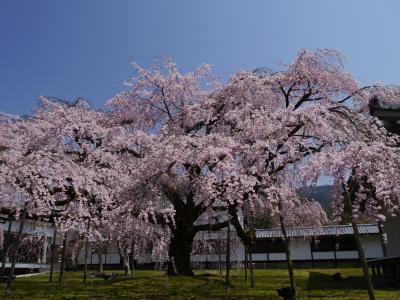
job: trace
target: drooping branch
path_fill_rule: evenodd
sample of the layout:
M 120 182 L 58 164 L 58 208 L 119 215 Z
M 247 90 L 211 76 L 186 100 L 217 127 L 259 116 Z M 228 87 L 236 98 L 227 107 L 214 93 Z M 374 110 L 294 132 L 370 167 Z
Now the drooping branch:
M 199 225 L 195 225 L 194 228 L 195 232 L 204 231 L 218 231 L 228 226 L 230 222 L 228 220 L 225 221 L 217 223 L 203 224 Z

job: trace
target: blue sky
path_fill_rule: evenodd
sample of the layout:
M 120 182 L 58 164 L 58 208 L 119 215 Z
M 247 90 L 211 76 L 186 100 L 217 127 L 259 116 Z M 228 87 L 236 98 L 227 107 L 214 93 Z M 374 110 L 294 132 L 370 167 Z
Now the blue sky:
M 338 0 L 334 1 L 306 0 L 302 1 L 210 0 L 195 1 L 183 0 L 104 1 L 100 0 L 0 0 L 0 111 L 21 114 L 29 112 L 39 95 L 47 95 L 69 100 L 84 97 L 90 100 L 95 107 L 100 107 L 108 99 L 123 88 L 122 82 L 134 74 L 129 63 L 133 58 L 140 64 L 148 66 L 154 57 L 164 52 L 171 56 L 182 71 L 189 71 L 206 62 L 214 65 L 216 74 L 225 80 L 230 73 L 240 68 L 253 69 L 260 67 L 277 68 L 276 61 L 291 62 L 300 48 L 333 48 L 341 51 L 347 58 L 347 68 L 363 84 L 382 81 L 388 84 L 400 84 L 400 1 L 354 1 Z

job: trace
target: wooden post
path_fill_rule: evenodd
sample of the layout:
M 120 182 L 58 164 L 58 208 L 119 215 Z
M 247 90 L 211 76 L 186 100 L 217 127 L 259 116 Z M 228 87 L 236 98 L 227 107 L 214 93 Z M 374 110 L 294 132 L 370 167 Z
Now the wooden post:
M 339 250 L 339 246 L 336 236 L 335 238 L 334 251 L 334 267 L 337 268 L 338 266 L 337 255 L 337 251 Z
M 230 289 L 230 224 L 228 224 L 227 231 L 227 239 L 226 258 L 226 293 L 228 293 Z
M 313 239 L 311 239 L 310 242 L 310 246 L 311 258 L 311 262 L 313 268 L 315 266 L 314 262 L 314 258 L 313 245 Z
M 134 266 L 135 268 L 134 263 L 134 240 L 132 237 L 131 246 L 131 278 L 135 277 L 134 276 Z
M 375 297 L 373 288 L 370 276 L 369 277 L 369 272 L 368 267 L 365 256 L 364 251 L 362 248 L 357 225 L 352 216 L 352 225 L 357 246 L 360 261 L 362 265 L 365 281 L 366 281 L 369 298 L 371 300 L 375 300 Z
M 288 236 L 287 231 L 282 214 L 280 214 L 280 223 L 283 236 L 283 239 L 282 239 L 284 243 L 287 261 L 287 264 L 292 294 L 292 299 L 296 299 L 296 286 L 294 274 L 294 270 L 292 261 L 291 256 L 290 242 Z M 279 210 L 282 211 L 281 203 L 280 200 L 278 204 L 279 206 Z
M 221 238 L 219 239 L 218 250 L 218 255 L 219 271 L 219 275 L 222 276 L 222 263 L 221 250 L 222 252 L 221 245 Z
M 58 285 L 60 286 L 62 284 L 64 275 L 65 263 L 66 250 L 67 242 L 67 233 L 65 233 L 63 240 L 63 246 L 62 250 L 61 261 L 59 277 Z
M 15 271 L 15 267 L 18 254 L 23 230 L 27 213 L 27 209 L 25 208 L 24 208 L 21 213 L 21 217 L 19 221 L 20 222 L 18 231 L 14 241 L 14 248 L 12 254 L 12 259 L 10 271 L 7 281 L 6 286 L 6 292 L 8 295 L 11 291 L 11 287 Z
M 84 264 L 84 268 L 83 283 L 86 283 L 87 281 L 87 275 L 88 267 L 87 263 L 88 253 L 88 237 L 87 235 L 85 242 L 85 249 Z
M 387 255 L 387 240 L 386 235 L 383 230 L 383 226 L 382 222 L 379 221 L 378 224 L 379 231 L 381 243 L 383 257 L 386 257 Z
M 248 256 L 249 254 L 250 271 L 250 278 L 251 288 L 254 288 L 255 284 L 254 283 L 254 267 L 252 257 L 252 248 L 251 246 L 247 249 L 249 249 Z
M 381 265 L 379 263 L 377 266 L 377 275 L 378 277 L 382 277 L 381 269 Z
M 98 272 L 101 273 L 103 272 L 103 245 L 102 238 L 101 236 L 98 250 L 98 261 L 99 265 Z
M 93 250 L 91 246 L 91 248 L 90 251 L 91 249 L 90 256 L 90 266 L 92 269 L 93 261 Z
M 12 218 L 10 215 L 8 221 L 7 237 L 7 241 L 4 241 L 3 243 L 2 256 L 2 262 L 0 272 L 0 281 L 3 277 L 5 269 L 6 259 L 8 252 L 9 246 L 11 245 L 12 241 L 11 233 L 12 223 Z
M 106 268 L 107 263 L 108 249 L 109 241 L 109 237 L 106 242 L 105 249 L 105 255 L 104 264 Z
M 244 267 L 245 277 L 245 283 L 247 287 L 248 284 L 248 254 L 247 245 L 244 245 L 244 249 L 245 261 Z
M 357 246 L 359 258 L 361 263 L 364 275 L 364 277 L 367 287 L 369 298 L 371 300 L 375 300 L 375 297 L 373 287 L 369 273 L 368 267 L 365 256 L 364 251 L 362 247 L 358 229 L 355 218 L 354 217 L 352 213 L 351 215 L 351 222 L 354 234 L 355 241 Z M 345 186 L 344 193 L 345 199 L 349 208 L 352 209 L 352 205 L 350 196 L 349 191 L 348 191 Z M 352 181 L 349 180 L 351 184 Z
M 51 247 L 50 264 L 50 269 L 49 278 L 49 282 L 52 282 L 53 278 L 54 265 L 55 251 L 56 245 L 57 229 L 54 223 L 54 227 L 53 238 Z
M 84 264 L 84 268 L 83 283 L 86 283 L 87 281 L 87 274 L 88 268 L 87 264 L 88 252 L 88 241 L 90 225 L 90 220 L 88 220 L 87 229 L 86 237 L 85 242 L 85 249 Z

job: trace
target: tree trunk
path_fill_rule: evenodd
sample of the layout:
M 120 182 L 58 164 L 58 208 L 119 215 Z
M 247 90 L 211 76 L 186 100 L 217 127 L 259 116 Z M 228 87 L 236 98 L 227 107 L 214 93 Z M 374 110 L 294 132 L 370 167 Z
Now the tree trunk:
M 120 257 L 122 259 L 125 271 L 125 275 L 128 275 L 130 271 L 129 261 L 127 261 L 127 260 L 123 254 L 122 248 L 120 242 L 121 241 L 117 241 L 117 246 Z
M 250 250 L 248 254 L 249 256 L 250 270 L 250 274 L 251 288 L 254 288 L 255 285 L 254 280 L 254 269 L 252 257 L 252 252 L 251 245 L 248 249 Z
M 64 275 L 65 263 L 66 254 L 67 238 L 67 234 L 65 234 L 63 240 L 63 246 L 62 250 L 61 261 L 59 277 L 58 285 L 60 286 L 62 284 Z
M 230 289 L 230 226 L 228 226 L 227 229 L 227 240 L 226 257 L 226 293 L 228 293 Z
M 190 260 L 192 249 L 192 245 L 195 235 L 194 231 L 189 228 L 179 223 L 178 223 L 173 231 L 169 248 L 169 254 L 170 260 L 168 261 L 167 274 L 170 276 L 177 275 L 192 276 L 194 275 L 191 266 Z
M 14 247 L 12 255 L 12 261 L 9 275 L 7 280 L 6 289 L 6 293 L 10 294 L 11 290 L 11 287 L 14 275 L 16 262 L 17 260 L 22 234 L 24 226 L 27 213 L 27 209 L 25 208 L 24 208 L 21 213 L 21 217 L 19 227 L 14 243 Z
M 5 271 L 6 258 L 8 253 L 9 246 L 11 245 L 12 241 L 11 233 L 12 223 L 13 222 L 11 217 L 10 215 L 8 222 L 9 222 L 7 232 L 7 240 L 3 242 L 2 257 L 2 263 L 0 271 L 0 280 L 2 279 Z
M 351 222 L 354 234 L 355 241 L 357 246 L 359 258 L 361 263 L 364 275 L 364 277 L 367 287 L 369 298 L 371 300 L 375 300 L 375 297 L 373 287 L 369 273 L 368 267 L 365 256 L 364 251 L 361 244 L 358 228 L 354 217 L 352 213 L 351 216 Z M 352 209 L 352 205 L 349 192 L 345 190 L 345 198 L 350 209 Z
M 56 226 L 54 225 L 53 241 L 52 242 L 51 248 L 50 265 L 49 282 L 52 282 L 53 278 L 54 263 L 55 255 L 56 242 L 57 232 Z
M 287 230 L 282 216 L 280 216 L 280 220 L 281 228 L 283 235 L 283 240 L 286 254 L 288 271 L 290 280 L 292 295 L 292 299 L 296 299 L 296 286 L 294 274 L 293 265 L 292 261 L 291 256 L 290 242 L 287 234 Z

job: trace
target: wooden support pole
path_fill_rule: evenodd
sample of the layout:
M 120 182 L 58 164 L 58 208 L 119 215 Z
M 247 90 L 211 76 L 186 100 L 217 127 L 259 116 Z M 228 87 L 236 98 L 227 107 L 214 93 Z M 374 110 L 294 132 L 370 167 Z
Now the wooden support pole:
M 53 238 L 51 247 L 50 262 L 50 269 L 49 278 L 49 282 L 52 282 L 53 280 L 54 263 L 55 257 L 56 242 L 57 234 L 57 229 L 54 223 L 54 227 Z
M 218 255 L 219 271 L 219 275 L 222 276 L 222 261 L 221 252 L 222 251 L 221 247 L 222 249 L 221 244 L 221 238 L 219 239 L 218 250 Z
M 228 224 L 227 231 L 227 239 L 226 258 L 226 281 L 225 279 L 226 285 L 226 293 L 228 293 L 230 289 L 230 224 Z
M 58 285 L 60 286 L 62 284 L 64 275 L 65 265 L 66 252 L 67 242 L 67 233 L 64 234 L 63 242 L 61 258 L 61 262 L 60 269 Z
M 84 268 L 83 283 L 85 283 L 87 282 L 87 278 L 88 264 L 87 266 L 88 252 L 89 240 L 88 240 L 90 225 L 90 220 L 88 220 L 87 229 L 86 237 L 85 242 L 85 246 L 84 263 Z
M 134 252 L 134 240 L 132 237 L 131 246 L 131 278 L 135 277 L 134 276 L 134 270 L 135 266 L 134 257 L 135 257 Z
M 106 242 L 105 249 L 105 255 L 104 264 L 106 268 L 107 263 L 108 249 L 109 241 L 109 237 Z
M 100 239 L 98 251 L 98 262 L 99 266 L 98 267 L 98 271 L 99 273 L 103 273 L 103 245 L 102 236 Z
M 251 288 L 254 288 L 255 284 L 254 277 L 254 268 L 252 256 L 252 250 L 251 246 L 247 249 L 249 249 L 248 253 L 249 257 L 250 269 L 250 278 Z
M 383 257 L 386 257 L 387 255 L 387 240 L 386 235 L 383 230 L 383 226 L 382 222 L 378 222 L 378 225 L 380 237 L 382 250 Z
M 245 279 L 245 283 L 247 287 L 248 284 L 248 252 L 247 247 L 248 246 L 244 245 L 244 249 L 245 261 L 244 265 Z
M 359 257 L 362 267 L 369 297 L 370 300 L 375 300 L 374 290 L 373 287 L 369 273 L 368 267 L 365 256 L 364 250 L 363 250 L 357 225 L 354 217 L 352 213 L 351 215 L 351 224 L 353 229 L 355 241 L 356 243 Z M 351 196 L 349 191 L 345 186 L 344 190 L 344 194 L 346 203 L 351 210 L 352 208 Z M 354 182 L 350 179 L 349 180 L 350 184 L 351 188 L 352 188 Z
M 291 256 L 290 242 L 287 231 L 282 214 L 280 214 L 280 223 L 283 236 L 283 238 L 282 238 L 285 248 L 287 263 L 288 270 L 291 288 L 291 296 L 292 296 L 291 300 L 296 298 L 296 285 L 295 281 L 293 264 Z M 281 203 L 280 200 L 278 204 L 279 206 L 279 210 L 282 211 Z

